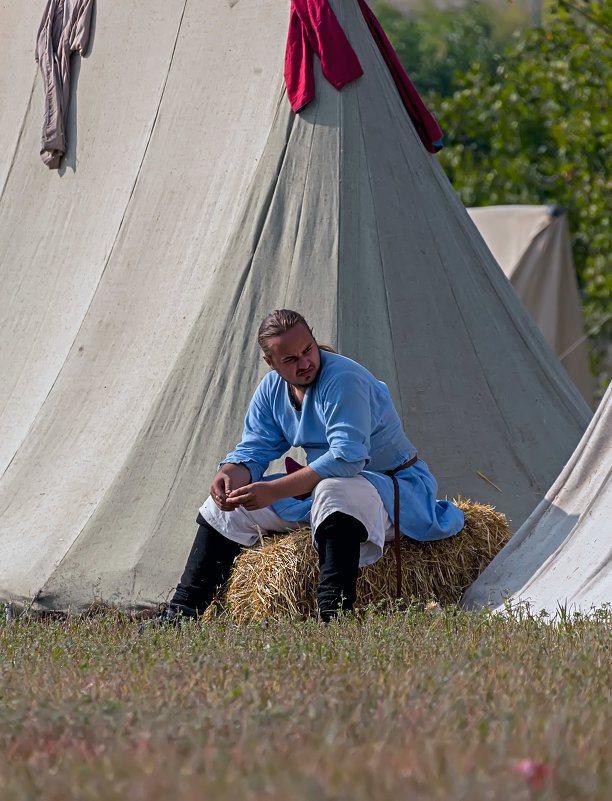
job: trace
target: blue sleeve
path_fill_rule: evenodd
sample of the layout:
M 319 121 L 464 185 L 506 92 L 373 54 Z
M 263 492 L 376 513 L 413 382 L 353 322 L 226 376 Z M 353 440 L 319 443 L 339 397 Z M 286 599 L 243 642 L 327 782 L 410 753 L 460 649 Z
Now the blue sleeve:
M 370 455 L 370 436 L 372 425 L 370 387 L 368 382 L 358 373 L 345 372 L 333 377 L 323 392 L 322 403 L 329 450 L 308 465 L 322 478 L 354 476 L 362 471 L 369 461 Z
M 233 452 L 229 453 L 219 466 L 228 463 L 243 464 L 249 469 L 252 483 L 259 481 L 265 472 L 270 462 L 279 457 L 288 450 L 290 446 L 286 440 L 280 428 L 275 421 L 271 409 L 259 387 L 249 406 L 245 419 L 245 423 L 241 441 Z

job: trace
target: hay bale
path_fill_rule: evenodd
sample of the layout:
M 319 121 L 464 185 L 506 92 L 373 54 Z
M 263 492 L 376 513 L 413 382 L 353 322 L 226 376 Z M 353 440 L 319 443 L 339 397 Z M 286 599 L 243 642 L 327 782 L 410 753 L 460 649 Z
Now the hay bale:
M 303 616 L 316 612 L 316 588 L 319 576 L 318 557 L 312 544 L 310 528 L 300 528 L 293 532 L 264 537 L 263 544 L 242 551 L 236 560 L 228 583 L 226 604 L 235 622 L 241 623 L 270 618 L 277 618 L 287 614 Z
M 316 586 L 318 582 L 318 557 L 312 545 L 310 528 L 302 528 L 288 534 L 267 536 L 260 545 L 242 551 L 235 562 L 228 585 L 225 604 L 236 623 L 241 624 L 264 619 L 277 619 L 286 615 L 306 616 L 316 613 Z M 461 499 L 453 502 L 464 512 L 465 524 L 461 532 L 447 539 L 422 544 L 406 537 L 401 538 L 402 564 L 402 596 L 407 602 L 414 598 L 425 601 L 434 600 L 444 604 L 456 603 L 466 587 L 472 583 L 509 539 L 511 535 L 505 516 L 491 507 Z M 382 557 L 374 564 L 360 570 L 357 586 L 357 608 L 395 599 L 396 585 L 393 543 L 385 545 Z

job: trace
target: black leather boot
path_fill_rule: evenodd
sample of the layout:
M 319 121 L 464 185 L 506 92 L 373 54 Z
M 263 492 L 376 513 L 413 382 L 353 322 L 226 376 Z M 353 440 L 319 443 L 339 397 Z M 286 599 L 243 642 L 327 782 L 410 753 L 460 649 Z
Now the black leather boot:
M 356 599 L 356 584 L 358 572 L 360 544 L 366 541 L 368 536 L 366 528 L 359 520 L 345 513 L 333 512 L 317 528 L 315 534 L 319 557 L 320 579 L 317 591 L 317 601 L 321 619 L 326 623 L 343 612 L 352 609 Z

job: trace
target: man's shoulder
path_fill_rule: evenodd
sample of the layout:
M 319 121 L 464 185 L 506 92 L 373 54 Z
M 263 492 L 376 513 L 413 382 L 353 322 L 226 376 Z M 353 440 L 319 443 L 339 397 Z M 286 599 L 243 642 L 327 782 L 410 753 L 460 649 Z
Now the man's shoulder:
M 377 379 L 361 364 L 347 357 L 335 353 L 327 352 L 322 352 L 321 387 L 347 380 L 347 381 L 358 379 L 370 383 L 379 383 Z
M 255 406 L 261 414 L 275 414 L 285 403 L 287 395 L 286 383 L 275 370 L 269 370 L 260 381 L 252 397 L 251 406 Z
M 275 392 L 282 380 L 275 370 L 271 370 L 266 373 L 260 381 L 254 393 L 254 399 L 264 397 L 268 397 Z
M 322 366 L 326 371 L 343 372 L 350 372 L 363 373 L 371 376 L 372 374 L 361 364 L 347 357 L 340 354 L 327 351 L 322 351 Z

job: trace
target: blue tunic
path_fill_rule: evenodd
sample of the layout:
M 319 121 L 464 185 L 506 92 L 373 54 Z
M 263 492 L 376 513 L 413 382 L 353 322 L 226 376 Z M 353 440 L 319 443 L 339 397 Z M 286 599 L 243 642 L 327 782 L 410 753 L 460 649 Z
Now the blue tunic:
M 358 363 L 337 354 L 321 351 L 321 368 L 315 382 L 306 389 L 301 411 L 297 411 L 290 401 L 287 383 L 274 370 L 267 374 L 256 389 L 246 415 L 242 440 L 222 463 L 242 463 L 249 468 L 253 482 L 260 481 L 270 462 L 281 456 L 292 446 L 304 448 L 308 465 L 323 478 L 362 475 L 376 488 L 391 519 L 394 512 L 394 492 L 392 479 L 383 474 L 416 456 L 416 449 L 403 432 L 400 419 L 391 400 L 387 386 Z M 400 489 L 400 527 L 403 534 L 420 541 L 438 540 L 456 534 L 463 526 L 463 513 L 449 501 L 437 501 L 437 482 L 420 458 L 414 465 L 396 474 Z M 274 503 L 272 508 L 286 521 L 306 521 L 310 515 L 311 498 L 302 501 L 286 497 Z M 267 476 L 268 480 L 279 476 Z

